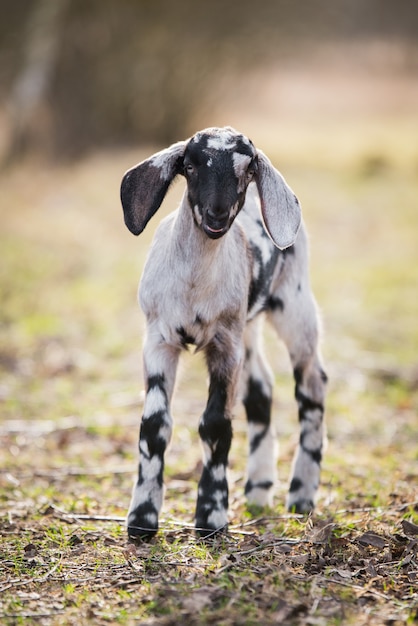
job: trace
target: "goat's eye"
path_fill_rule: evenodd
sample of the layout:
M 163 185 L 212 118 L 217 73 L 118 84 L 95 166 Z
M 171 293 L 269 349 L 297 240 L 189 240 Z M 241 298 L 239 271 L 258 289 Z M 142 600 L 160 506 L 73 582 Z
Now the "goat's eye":
M 185 173 L 190 175 L 194 173 L 195 169 L 195 167 L 191 164 L 190 163 L 186 165 L 184 169 Z
M 253 178 L 255 173 L 255 169 L 253 168 L 249 168 L 246 173 L 246 178 L 247 182 L 250 182 Z

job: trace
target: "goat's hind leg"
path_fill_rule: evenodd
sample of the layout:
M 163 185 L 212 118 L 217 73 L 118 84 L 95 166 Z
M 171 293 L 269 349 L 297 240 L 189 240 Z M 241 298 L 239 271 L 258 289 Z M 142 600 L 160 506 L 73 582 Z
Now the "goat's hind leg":
M 147 338 L 144 349 L 144 368 L 146 391 L 144 410 L 140 429 L 139 444 L 139 458 L 138 477 L 133 489 L 127 520 L 128 534 L 132 537 L 150 537 L 158 531 L 158 518 L 162 505 L 164 488 L 163 484 L 164 454 L 171 438 L 172 428 L 172 419 L 170 413 L 170 405 L 179 353 L 178 350 L 161 342 L 158 335 L 156 341 L 150 333 Z
M 245 490 L 247 500 L 250 505 L 265 506 L 272 506 L 277 474 L 277 451 L 278 447 L 275 431 L 271 423 L 271 414 L 273 377 L 262 351 L 260 341 L 260 326 L 262 321 L 260 317 L 247 324 L 244 335 L 245 341 L 245 358 L 243 372 L 243 401 L 246 412 L 248 424 L 249 452 Z
M 301 360 L 294 365 L 295 388 L 295 395 L 298 405 L 300 431 L 299 444 L 295 454 L 287 502 L 288 509 L 298 513 L 307 513 L 314 509 L 315 501 L 315 495 L 319 485 L 324 435 L 324 426 L 323 421 L 325 384 L 327 379 L 316 353 L 309 361 Z
M 269 317 L 288 349 L 293 368 L 295 383 L 295 396 L 297 401 L 300 430 L 299 443 L 294 457 L 287 501 L 287 509 L 299 513 L 306 513 L 314 509 L 315 497 L 319 485 L 324 435 L 324 403 L 327 377 L 323 370 L 318 350 L 318 321 L 315 303 L 308 284 L 294 286 L 290 285 L 278 294 L 281 306 L 270 312 Z

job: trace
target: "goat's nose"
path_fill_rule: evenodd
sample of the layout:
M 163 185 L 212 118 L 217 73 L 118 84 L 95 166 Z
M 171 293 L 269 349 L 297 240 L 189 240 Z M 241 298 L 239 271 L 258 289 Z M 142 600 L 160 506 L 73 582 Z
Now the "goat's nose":
M 207 212 L 209 217 L 214 220 L 223 220 L 227 218 L 229 214 L 229 210 L 222 207 L 219 207 L 215 206 L 213 207 L 209 207 Z

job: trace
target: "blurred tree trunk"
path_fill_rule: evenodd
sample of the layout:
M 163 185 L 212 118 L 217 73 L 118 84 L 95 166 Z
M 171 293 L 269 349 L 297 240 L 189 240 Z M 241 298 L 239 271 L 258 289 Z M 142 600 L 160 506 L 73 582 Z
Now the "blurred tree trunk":
M 36 133 L 36 127 L 42 117 L 41 109 L 47 98 L 54 70 L 56 66 L 61 29 L 68 0 L 38 0 L 34 3 L 32 11 L 29 15 L 26 30 L 25 45 L 22 65 L 12 87 L 9 105 L 11 127 L 9 140 L 3 160 L 5 165 L 11 164 L 23 154 L 30 146 Z

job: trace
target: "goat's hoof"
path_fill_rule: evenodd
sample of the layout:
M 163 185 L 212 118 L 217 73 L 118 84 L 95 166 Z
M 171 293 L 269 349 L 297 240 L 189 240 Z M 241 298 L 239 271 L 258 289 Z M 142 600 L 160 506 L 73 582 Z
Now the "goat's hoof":
M 221 535 L 227 533 L 228 529 L 228 525 L 227 524 L 222 527 L 214 529 L 205 528 L 196 526 L 195 530 L 199 538 L 205 540 L 209 540 L 217 538 Z
M 131 543 L 137 543 L 149 541 L 154 537 L 158 530 L 158 528 L 146 528 L 135 526 L 127 526 L 128 541 Z
M 127 520 L 127 532 L 130 540 L 136 542 L 149 540 L 158 532 L 158 515 L 155 511 L 147 510 L 143 510 L 144 507 L 139 507 L 129 512 Z
M 292 513 L 306 515 L 310 513 L 314 510 L 314 503 L 311 499 L 307 498 L 302 498 L 288 504 L 288 510 Z

